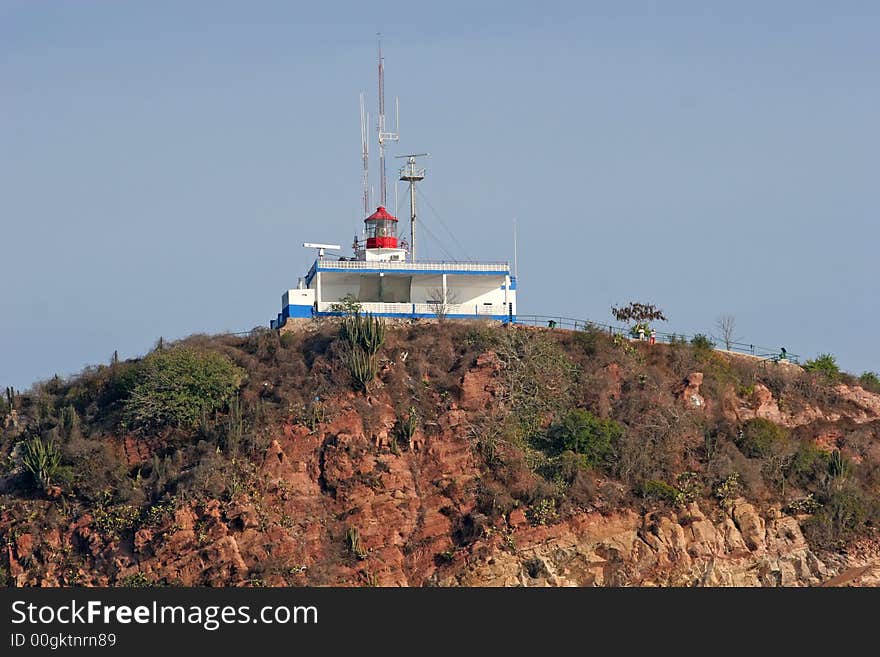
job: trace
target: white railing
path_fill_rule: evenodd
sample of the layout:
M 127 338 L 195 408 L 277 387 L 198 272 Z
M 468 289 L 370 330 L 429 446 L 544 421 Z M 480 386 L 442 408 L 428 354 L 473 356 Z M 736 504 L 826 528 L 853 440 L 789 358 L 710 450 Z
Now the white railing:
M 509 272 L 509 262 L 459 262 L 443 261 L 431 262 L 383 261 L 341 261 L 324 259 L 317 262 L 318 269 L 327 270 L 358 270 L 369 269 L 392 270 L 427 271 L 492 271 Z
M 440 304 L 428 303 L 393 303 L 371 302 L 359 302 L 361 311 L 365 313 L 411 315 L 436 315 Z M 466 303 L 464 304 L 448 304 L 445 308 L 445 315 L 507 315 L 507 307 L 503 304 L 492 304 Z M 318 312 L 334 312 L 338 302 L 320 302 L 318 306 Z
M 371 313 L 382 314 L 386 313 L 401 314 L 412 314 L 413 303 L 393 303 L 371 302 L 359 302 L 360 310 L 365 313 Z M 338 302 L 320 302 L 318 305 L 318 312 L 333 312 L 337 310 Z

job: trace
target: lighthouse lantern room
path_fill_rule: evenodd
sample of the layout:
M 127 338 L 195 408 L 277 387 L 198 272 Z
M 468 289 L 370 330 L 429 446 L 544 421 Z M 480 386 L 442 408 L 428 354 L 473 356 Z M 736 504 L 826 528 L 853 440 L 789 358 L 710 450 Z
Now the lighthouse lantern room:
M 399 242 L 397 235 L 398 219 L 388 212 L 383 206 L 379 206 L 376 211 L 365 219 L 365 240 L 361 242 L 356 240 L 355 249 L 357 257 L 362 257 L 367 260 L 404 260 L 406 256 L 406 251 Z

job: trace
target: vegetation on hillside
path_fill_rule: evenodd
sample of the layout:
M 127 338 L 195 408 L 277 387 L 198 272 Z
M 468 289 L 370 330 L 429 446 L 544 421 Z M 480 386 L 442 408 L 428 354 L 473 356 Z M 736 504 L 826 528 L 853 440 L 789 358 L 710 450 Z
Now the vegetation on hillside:
M 759 383 L 767 387 L 787 413 L 814 405 L 847 411 L 834 386 L 850 379 L 823 356 L 802 370 L 720 355 L 700 340 L 663 345 L 623 342 L 600 330 L 556 331 L 468 322 L 421 323 L 393 329 L 353 308 L 339 321 L 296 334 L 257 329 L 247 336 L 196 336 L 158 348 L 141 359 L 98 366 L 68 380 L 54 378 L 23 394 L 6 391 L 0 417 L 0 505 L 24 513 L 40 500 L 56 509 L 40 521 L 48 524 L 88 511 L 103 528 L 128 541 L 186 500 L 234 500 L 246 493 L 259 497 L 263 484 L 255 472 L 279 423 L 293 423 L 315 433 L 346 404 L 355 405 L 369 434 L 379 423 L 370 395 L 380 389 L 394 402 L 397 421 L 390 450 L 404 459 L 417 432 L 436 436 L 439 417 L 457 407 L 463 378 L 482 353 L 493 352 L 498 366 L 494 404 L 469 416 L 465 430 L 481 467 L 474 512 L 458 519 L 460 544 L 474 540 L 496 519 L 520 508 L 532 524 L 548 524 L 587 508 L 606 513 L 621 508 L 677 507 L 694 500 L 724 508 L 740 495 L 760 506 L 779 504 L 800 517 L 809 540 L 817 548 L 838 548 L 875 531 L 880 520 L 880 458 L 876 425 L 851 426 L 834 452 L 818 447 L 806 428 L 788 430 L 766 420 L 731 421 L 726 409 L 747 403 Z M 702 392 L 710 405 L 692 409 L 676 397 L 676 387 L 694 370 L 704 373 Z M 129 439 L 148 442 L 151 455 L 139 461 L 126 451 Z M 349 534 L 349 552 L 361 554 L 357 528 Z M 866 388 L 877 383 L 868 372 L 861 379 Z

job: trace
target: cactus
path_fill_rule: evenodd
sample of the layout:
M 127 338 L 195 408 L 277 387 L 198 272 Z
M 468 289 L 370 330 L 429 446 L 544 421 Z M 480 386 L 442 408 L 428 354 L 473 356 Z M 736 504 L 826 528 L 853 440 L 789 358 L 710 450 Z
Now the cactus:
M 416 432 L 419 422 L 419 418 L 417 410 L 415 407 L 410 407 L 409 411 L 406 417 L 398 418 L 397 425 L 397 430 L 399 438 L 406 441 L 410 446 L 412 443 L 412 439 Z
M 849 464 L 839 450 L 834 450 L 830 456 L 828 467 L 829 474 L 834 479 L 845 477 L 849 471 Z
M 70 405 L 62 408 L 60 415 L 60 422 L 63 435 L 68 439 L 78 434 L 80 430 L 80 419 L 74 406 Z
M 228 454 L 237 455 L 244 432 L 244 422 L 241 402 L 240 397 L 236 396 L 229 403 L 229 412 L 227 420 L 227 430 L 224 442 L 224 446 Z
M 357 389 L 366 392 L 370 384 L 375 378 L 378 372 L 378 363 L 376 357 L 367 353 L 359 348 L 350 348 L 345 352 L 344 359 Z
M 355 349 L 359 348 L 372 356 L 376 354 L 384 342 L 386 330 L 384 322 L 370 313 L 363 315 L 356 313 L 347 315 L 343 318 L 339 334 L 340 338 L 346 341 L 350 349 Z
M 380 319 L 375 317 L 369 313 L 364 319 L 362 325 L 362 347 L 371 355 L 375 355 L 381 347 L 384 342 L 385 336 L 385 323 Z
M 354 556 L 360 560 L 366 559 L 367 553 L 363 548 L 360 541 L 359 532 L 356 527 L 349 527 L 346 534 L 346 541 L 348 549 Z
M 60 451 L 55 443 L 49 442 L 44 443 L 38 436 L 23 442 L 23 449 L 22 464 L 31 475 L 38 486 L 47 492 L 51 485 L 52 479 L 60 466 L 61 458 Z
M 9 408 L 11 410 L 15 408 L 15 399 L 16 395 L 15 391 L 13 387 L 6 387 L 6 397 Z

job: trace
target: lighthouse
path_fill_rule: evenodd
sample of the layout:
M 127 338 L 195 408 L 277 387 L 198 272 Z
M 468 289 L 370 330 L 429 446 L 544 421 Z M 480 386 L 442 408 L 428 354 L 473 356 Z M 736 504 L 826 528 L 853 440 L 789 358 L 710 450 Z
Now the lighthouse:
M 353 258 L 340 255 L 338 245 L 304 242 L 304 247 L 317 249 L 316 258 L 296 288 L 287 290 L 283 295 L 281 311 L 271 323 L 272 328 L 283 328 L 291 320 L 306 320 L 342 314 L 343 303 L 355 299 L 361 311 L 383 317 L 414 320 L 423 318 L 486 319 L 515 324 L 517 280 L 507 261 L 461 261 L 416 259 L 416 183 L 425 179 L 425 168 L 416 168 L 416 158 L 428 155 L 423 153 L 400 156 L 407 159 L 401 170 L 399 180 L 409 183 L 410 207 L 410 243 L 399 239 L 399 220 L 385 208 L 384 145 L 386 141 L 398 141 L 399 132 L 385 132 L 384 114 L 383 63 L 380 50 L 379 121 L 380 186 L 382 203 L 364 219 L 362 237 L 354 237 Z M 370 119 L 364 113 L 364 100 L 361 94 L 361 110 L 364 214 L 369 213 L 369 183 L 366 129 Z

